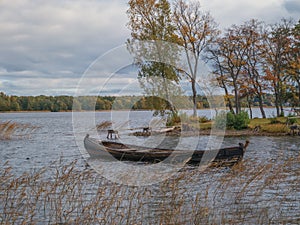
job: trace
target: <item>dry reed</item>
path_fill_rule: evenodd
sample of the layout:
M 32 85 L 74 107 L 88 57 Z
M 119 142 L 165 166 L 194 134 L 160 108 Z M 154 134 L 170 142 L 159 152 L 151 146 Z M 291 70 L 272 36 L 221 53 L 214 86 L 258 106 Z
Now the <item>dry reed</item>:
M 38 128 L 29 124 L 23 124 L 15 122 L 10 121 L 6 121 L 4 122 L 0 122 L 0 140 L 5 140 L 15 138 L 19 138 L 28 136 Z
M 209 168 L 202 172 L 192 168 L 185 168 L 175 176 L 161 183 L 152 186 L 138 187 L 125 186 L 111 183 L 89 169 L 81 169 L 76 161 L 66 165 L 61 162 L 33 173 L 26 173 L 17 177 L 13 174 L 8 163 L 4 164 L 0 170 L 0 224 L 300 224 L 300 206 L 299 169 L 300 157 L 285 158 L 277 163 L 270 163 L 260 164 L 252 160 L 247 160 L 240 163 L 231 168 Z
M 97 125 L 96 126 L 97 130 L 102 130 L 108 128 L 112 126 L 112 122 L 110 121 L 106 121 L 102 122 Z

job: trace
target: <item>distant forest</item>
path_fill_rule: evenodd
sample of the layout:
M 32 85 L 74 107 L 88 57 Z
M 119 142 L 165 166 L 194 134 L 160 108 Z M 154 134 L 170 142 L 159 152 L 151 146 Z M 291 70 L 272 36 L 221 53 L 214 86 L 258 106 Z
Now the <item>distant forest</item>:
M 163 105 L 167 103 L 157 97 L 126 96 L 119 97 L 109 96 L 82 96 L 78 97 L 68 96 L 47 96 L 43 95 L 37 96 L 10 96 L 0 91 L 0 111 L 4 112 L 9 111 L 47 111 L 56 112 L 76 110 L 80 111 L 81 110 L 109 110 L 113 109 L 118 110 L 157 110 Z M 204 109 L 210 107 L 206 97 L 201 96 L 197 96 L 197 109 Z M 273 106 L 274 96 L 270 94 L 266 94 L 264 98 L 264 106 Z M 186 101 L 185 97 L 180 103 L 181 109 L 189 109 L 190 107 Z M 253 106 L 258 106 L 258 99 L 253 99 Z M 246 101 L 242 103 L 243 107 L 247 107 L 247 103 Z
M 111 96 L 81 96 L 77 97 L 69 96 L 46 96 L 42 95 L 38 96 L 10 96 L 0 91 L 0 111 L 48 111 L 55 112 L 76 110 L 77 111 L 84 110 L 82 111 L 99 110 L 109 110 L 113 109 L 118 110 L 124 110 L 128 109 L 133 110 L 159 110 L 163 107 L 168 109 L 168 104 L 163 100 L 157 97 L 128 96 L 117 97 Z M 206 99 L 199 96 L 199 108 L 203 107 L 207 108 L 209 107 Z M 185 100 L 186 96 L 180 103 L 181 108 L 189 108 Z

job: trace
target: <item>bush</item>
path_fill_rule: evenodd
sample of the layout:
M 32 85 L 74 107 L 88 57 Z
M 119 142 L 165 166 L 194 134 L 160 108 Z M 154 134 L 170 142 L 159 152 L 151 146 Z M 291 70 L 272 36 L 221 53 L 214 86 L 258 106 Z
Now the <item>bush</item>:
M 226 122 L 227 118 L 226 113 L 225 111 L 222 111 L 216 115 L 214 124 L 217 129 L 222 129 L 222 130 L 226 128 Z
M 289 125 L 293 124 L 297 124 L 297 118 L 293 117 L 295 116 L 291 114 L 289 114 L 287 120 L 287 124 L 291 124 Z
M 233 123 L 233 128 L 237 130 L 241 130 L 247 128 L 249 123 L 250 123 L 250 121 L 248 113 L 245 111 L 241 111 L 239 114 L 235 115 L 230 112 L 226 115 L 228 116 L 228 114 L 232 114 L 233 115 L 229 116 L 231 119 L 234 118 Z M 229 119 L 228 117 L 227 120 Z
M 167 121 L 166 125 L 169 126 L 173 126 L 181 122 L 181 118 L 179 114 L 177 112 L 175 113 L 170 113 L 167 117 Z
M 181 113 L 177 113 L 169 114 L 167 118 L 167 126 L 171 126 L 178 125 L 180 123 L 191 123 L 196 124 L 201 123 L 205 123 L 211 121 L 205 116 L 199 116 L 193 117 L 195 116 L 190 116 L 185 112 Z
M 229 128 L 233 128 L 237 130 L 241 130 L 247 128 L 250 121 L 249 116 L 247 112 L 243 111 L 236 115 L 231 112 L 227 112 L 223 111 L 222 112 L 218 114 L 215 118 L 215 124 L 216 128 L 221 129 L 225 129 L 225 127 Z
M 231 113 L 233 112 L 228 112 L 226 116 L 227 118 L 227 128 L 234 128 L 236 119 L 235 116 L 236 118 L 235 114 Z

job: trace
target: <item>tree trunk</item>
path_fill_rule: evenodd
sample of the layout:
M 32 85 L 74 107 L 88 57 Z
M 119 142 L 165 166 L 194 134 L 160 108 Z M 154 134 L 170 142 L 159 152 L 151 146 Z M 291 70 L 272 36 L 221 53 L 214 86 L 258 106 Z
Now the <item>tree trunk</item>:
M 278 94 L 276 90 L 275 93 L 275 104 L 277 116 L 278 118 L 280 116 L 280 112 L 279 103 Z
M 259 107 L 261 112 L 262 118 L 266 118 L 266 115 L 264 110 L 262 97 L 263 96 L 259 95 Z
M 280 88 L 278 92 L 279 92 L 278 98 L 279 102 L 279 107 L 280 111 L 279 115 L 280 117 L 284 116 L 283 101 L 283 95 L 282 88 L 282 84 L 280 84 Z
M 232 103 L 229 97 L 228 96 L 227 102 L 228 100 L 228 105 L 230 112 L 234 114 L 233 104 Z
M 280 116 L 284 117 L 284 113 L 285 115 L 284 111 L 282 103 L 281 103 L 280 107 L 281 113 L 280 111 Z
M 257 75 L 255 81 L 256 83 L 254 85 L 255 90 L 258 95 L 257 94 L 259 102 L 259 106 L 261 113 L 262 118 L 266 118 L 266 116 L 263 105 L 263 99 L 262 95 L 263 91 L 262 90 L 262 85 L 261 87 L 260 83 L 258 79 L 258 77 Z
M 250 119 L 253 119 L 253 114 L 251 105 L 251 101 L 248 95 L 247 98 L 248 106 L 250 114 Z
M 232 103 L 229 97 L 229 94 L 229 93 L 225 85 L 224 84 L 224 88 L 226 96 L 228 96 L 228 97 L 226 97 L 227 102 L 228 100 L 228 105 L 230 112 L 232 112 L 234 115 L 234 111 Z
M 240 112 L 240 107 L 239 104 L 240 106 L 239 100 L 238 91 L 235 90 L 235 110 L 236 114 L 239 114 Z
M 235 111 L 236 109 L 235 113 L 238 114 L 240 113 L 240 108 L 239 95 L 238 88 L 235 80 L 233 83 L 234 87 L 235 99 Z
M 297 107 L 299 107 L 300 105 L 300 80 L 296 83 L 298 83 L 298 102 Z
M 193 103 L 193 116 L 196 117 L 197 117 L 197 109 L 196 94 L 197 96 L 196 89 L 196 83 L 194 78 L 191 79 L 192 85 L 192 89 L 193 97 L 192 95 Z

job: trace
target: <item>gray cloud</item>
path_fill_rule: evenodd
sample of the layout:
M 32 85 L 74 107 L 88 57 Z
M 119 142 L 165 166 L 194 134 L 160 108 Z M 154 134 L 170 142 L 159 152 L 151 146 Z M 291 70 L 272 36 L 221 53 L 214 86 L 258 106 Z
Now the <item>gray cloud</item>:
M 283 4 L 284 4 L 285 9 L 290 13 L 294 14 L 294 13 L 298 15 L 300 18 L 300 1 L 298 0 L 285 0 Z
M 19 93 L 21 89 L 27 90 L 34 82 L 39 83 L 38 79 L 44 79 L 49 81 L 43 84 L 47 86 L 48 82 L 52 79 L 65 78 L 75 78 L 72 83 L 76 84 L 75 79 L 78 79 L 93 60 L 110 49 L 124 43 L 127 37 L 129 32 L 126 28 L 127 17 L 125 12 L 127 7 L 124 1 L 97 1 L 69 0 L 65 1 L 55 0 L 49 1 L 18 0 L 14 1 L 1 1 L 0 16 L 0 90 L 10 94 Z M 46 89 L 39 89 L 36 84 L 33 88 L 38 92 Z M 27 78 L 32 82 L 18 82 Z
M 42 0 L 17 0 L 11 1 L 5 0 L 0 2 L 0 90 L 8 94 L 27 95 L 52 94 L 74 94 L 79 80 L 91 63 L 101 55 L 117 46 L 124 44 L 131 32 L 125 27 L 128 20 L 126 13 L 127 7 L 127 0 L 67 0 L 63 1 L 59 0 L 46 1 Z M 299 20 L 299 0 L 263 0 L 201 0 L 203 9 L 210 11 L 222 28 L 235 24 L 239 24 L 251 18 L 256 18 L 268 22 L 277 22 L 283 17 L 292 16 Z M 115 64 L 123 56 L 119 56 L 107 61 L 109 66 Z M 108 76 L 104 71 L 101 75 L 103 80 Z M 123 85 L 117 83 L 112 90 L 117 86 Z
M 220 25 L 221 28 L 226 28 L 234 24 L 240 24 L 251 19 L 257 19 L 264 22 L 269 23 L 275 23 L 280 21 L 280 19 L 293 17 L 294 19 L 298 20 L 300 16 L 299 4 L 299 0 L 284 0 L 284 2 L 281 0 L 243 0 L 202 0 L 201 2 L 204 10 L 210 11 L 212 15 Z M 295 6 L 295 10 L 289 12 L 285 9 L 288 4 Z

